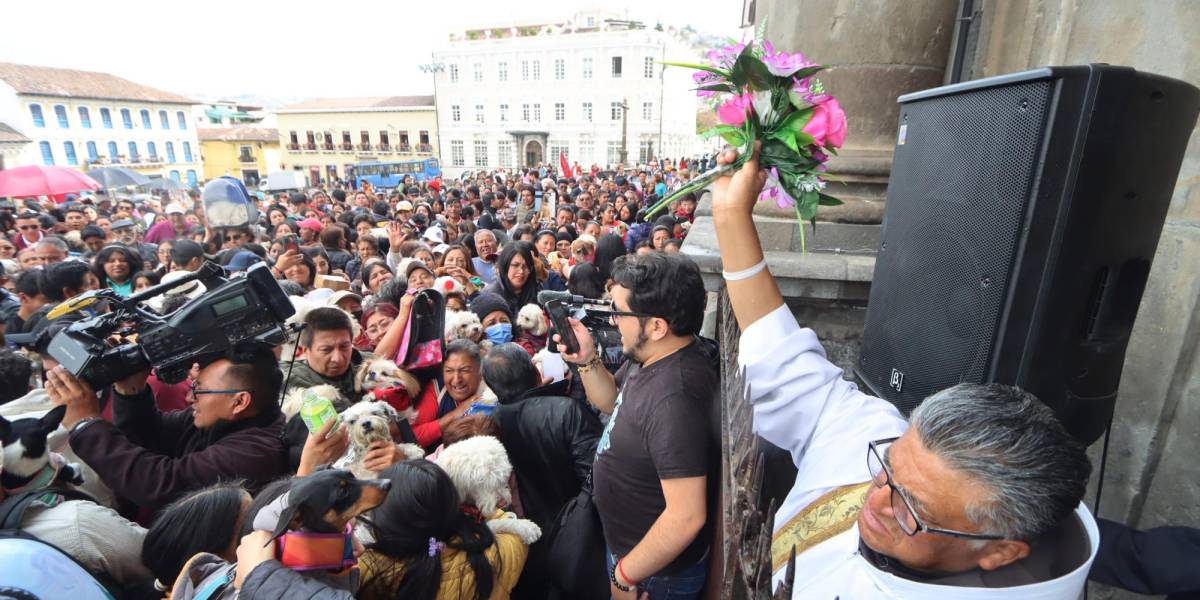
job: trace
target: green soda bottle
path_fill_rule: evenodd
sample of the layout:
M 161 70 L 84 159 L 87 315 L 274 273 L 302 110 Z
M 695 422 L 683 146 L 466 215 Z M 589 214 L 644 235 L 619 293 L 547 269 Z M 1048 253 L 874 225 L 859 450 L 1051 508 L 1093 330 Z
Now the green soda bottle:
M 303 392 L 303 399 L 300 414 L 310 433 L 318 433 L 324 425 L 331 420 L 335 421 L 334 429 L 336 429 L 336 424 L 340 418 L 331 401 L 315 393 L 311 388 Z

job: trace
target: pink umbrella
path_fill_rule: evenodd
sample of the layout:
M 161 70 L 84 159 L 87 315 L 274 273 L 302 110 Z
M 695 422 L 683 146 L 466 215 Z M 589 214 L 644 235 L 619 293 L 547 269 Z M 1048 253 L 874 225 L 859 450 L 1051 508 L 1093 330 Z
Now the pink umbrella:
M 62 167 L 35 165 L 4 170 L 0 170 L 0 197 L 18 197 L 49 196 L 85 190 L 96 190 L 102 188 L 101 184 L 78 170 Z

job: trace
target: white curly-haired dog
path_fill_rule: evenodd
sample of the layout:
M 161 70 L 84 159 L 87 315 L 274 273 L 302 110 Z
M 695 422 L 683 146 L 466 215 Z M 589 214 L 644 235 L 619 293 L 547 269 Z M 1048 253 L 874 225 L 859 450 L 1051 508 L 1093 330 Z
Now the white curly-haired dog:
M 410 399 L 415 402 L 420 392 L 420 384 L 416 378 L 390 360 L 378 358 L 363 363 L 355 373 L 355 390 L 363 394 L 362 400 L 375 400 L 374 396 L 370 394 L 372 391 L 402 386 L 404 387 Z
M 512 499 L 509 483 L 512 467 L 502 444 L 493 436 L 476 436 L 453 444 L 442 449 L 434 462 L 449 475 L 463 502 L 479 509 L 493 533 L 513 533 L 529 545 L 541 538 L 541 528 L 531 520 L 517 518 L 511 511 L 492 519 L 501 507 L 511 503 Z
M 484 329 L 478 316 L 470 311 L 447 311 L 445 317 L 445 332 L 444 339 L 448 343 L 456 339 L 467 339 L 479 343 L 484 339 Z
M 516 327 L 521 331 L 532 335 L 539 338 L 545 337 L 549 330 L 549 323 L 542 308 L 536 304 L 530 303 L 522 307 L 519 311 L 516 320 Z
M 412 419 L 416 414 L 411 408 L 401 413 L 385 402 L 369 401 L 364 400 L 353 405 L 340 413 L 341 420 L 347 428 L 350 444 L 345 455 L 334 463 L 333 468 L 349 469 L 359 479 L 374 479 L 378 473 L 365 468 L 363 461 L 371 444 L 378 441 L 392 442 L 390 426 L 402 419 Z M 419 459 L 425 456 L 423 449 L 416 444 L 405 443 L 396 445 L 407 459 Z
M 322 398 L 328 399 L 336 406 L 344 406 L 348 400 L 343 398 L 334 386 L 325 384 L 308 388 L 292 388 L 287 393 L 281 406 L 281 410 L 287 420 L 298 414 L 303 404 L 303 397 L 305 392 L 310 390 Z

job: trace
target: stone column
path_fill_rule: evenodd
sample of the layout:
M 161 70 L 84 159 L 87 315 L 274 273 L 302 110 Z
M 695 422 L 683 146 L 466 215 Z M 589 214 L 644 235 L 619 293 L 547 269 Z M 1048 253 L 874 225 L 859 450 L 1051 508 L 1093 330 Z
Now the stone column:
M 765 36 L 778 48 L 803 52 L 808 59 L 830 67 L 818 77 L 841 104 L 849 119 L 849 136 L 841 154 L 830 162 L 830 170 L 844 177 L 845 181 L 831 184 L 830 193 L 846 202 L 842 207 L 822 207 L 818 219 L 848 223 L 876 224 L 881 222 L 899 112 L 896 97 L 904 93 L 941 86 L 951 46 L 958 0 L 758 0 L 756 19 L 759 24 L 766 22 Z M 794 213 L 763 202 L 755 212 L 765 216 L 794 217 Z

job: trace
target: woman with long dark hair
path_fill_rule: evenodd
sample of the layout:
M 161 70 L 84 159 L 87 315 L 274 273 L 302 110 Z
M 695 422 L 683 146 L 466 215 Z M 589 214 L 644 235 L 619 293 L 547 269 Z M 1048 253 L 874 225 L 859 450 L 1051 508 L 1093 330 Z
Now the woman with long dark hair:
M 537 294 L 542 288 L 535 275 L 534 251 L 532 243 L 528 242 L 513 241 L 504 247 L 499 258 L 495 280 L 483 288 L 482 293 L 492 293 L 504 298 L 512 314 L 516 315 L 525 304 L 536 303 Z
M 139 254 L 122 245 L 113 244 L 102 248 L 93 259 L 92 270 L 102 286 L 113 289 L 116 293 L 122 296 L 129 296 L 133 294 L 134 284 L 133 274 L 143 270 L 144 261 Z
M 238 483 L 216 485 L 191 493 L 164 509 L 148 531 L 142 546 L 142 561 L 156 578 L 156 587 L 162 591 L 170 590 L 183 572 L 191 570 L 201 577 L 208 570 L 204 565 L 236 562 L 236 549 L 251 497 Z M 232 574 L 232 563 L 223 566 Z
M 407 600 L 502 600 L 508 598 L 524 566 L 528 549 L 516 534 L 494 534 L 481 519 L 463 512 L 461 499 L 448 475 L 434 463 L 424 460 L 398 462 L 380 474 L 393 483 L 384 502 L 374 510 L 370 526 L 375 540 L 358 560 L 363 581 L 357 596 L 360 600 L 391 600 L 398 597 Z

